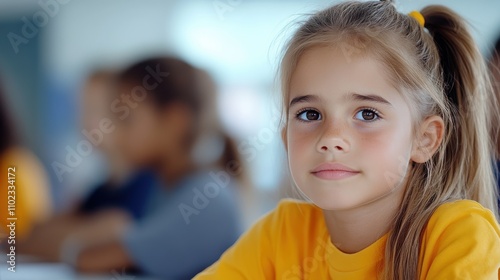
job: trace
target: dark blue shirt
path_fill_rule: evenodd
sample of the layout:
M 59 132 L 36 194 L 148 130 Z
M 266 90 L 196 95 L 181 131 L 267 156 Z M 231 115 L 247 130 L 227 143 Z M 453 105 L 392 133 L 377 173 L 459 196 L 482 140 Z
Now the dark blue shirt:
M 130 214 L 135 219 L 141 219 L 145 213 L 152 190 L 155 186 L 156 179 L 152 173 L 145 171 L 135 173 L 121 186 L 117 186 L 111 185 L 108 181 L 96 187 L 84 201 L 81 205 L 79 210 L 81 213 L 88 214 L 107 209 L 116 208 L 123 210 Z

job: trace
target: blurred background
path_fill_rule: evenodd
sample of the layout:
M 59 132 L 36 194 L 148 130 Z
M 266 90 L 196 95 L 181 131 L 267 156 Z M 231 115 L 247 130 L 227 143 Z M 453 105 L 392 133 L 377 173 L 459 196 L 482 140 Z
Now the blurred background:
M 217 85 L 217 101 L 215 105 L 217 116 L 225 132 L 233 139 L 248 174 L 248 186 L 254 202 L 244 209 L 244 227 L 248 227 L 261 215 L 276 205 L 279 198 L 295 196 L 287 174 L 286 156 L 282 146 L 279 128 L 279 94 L 275 76 L 282 46 L 295 28 L 295 24 L 308 14 L 337 2 L 333 1 L 195 0 L 188 1 L 172 0 L 1 0 L 0 5 L 0 71 L 8 109 L 20 134 L 20 144 L 32 151 L 40 161 L 48 177 L 51 203 L 55 213 L 64 212 L 92 191 L 92 188 L 109 176 L 106 162 L 96 149 L 83 157 L 79 163 L 62 173 L 57 171 L 58 164 L 66 164 L 68 151 L 74 150 L 85 137 L 82 133 L 81 118 L 81 92 L 89 73 L 98 68 L 120 69 L 144 58 L 161 55 L 175 56 L 209 73 Z M 468 1 L 437 0 L 413 1 L 396 1 L 400 11 L 408 12 L 430 4 L 442 4 L 450 7 L 466 18 L 473 27 L 473 34 L 483 53 L 488 57 L 494 41 L 500 34 L 500 1 L 492 0 Z
M 280 138 L 275 129 L 279 120 L 279 107 L 275 73 L 282 45 L 294 28 L 293 24 L 309 13 L 327 6 L 336 1 L 265 1 L 249 0 L 205 1 L 167 1 L 75 0 L 55 1 L 56 7 L 48 7 L 35 0 L 5 0 L 0 2 L 0 67 L 6 89 L 8 103 L 22 134 L 22 140 L 42 161 L 49 175 L 51 190 L 56 209 L 67 207 L 73 199 L 89 191 L 88 187 L 101 180 L 106 172 L 98 158 L 92 155 L 85 158 L 80 165 L 58 179 L 51 165 L 54 162 L 64 163 L 68 146 L 74 148 L 83 137 L 79 122 L 79 91 L 89 71 L 97 67 L 123 67 L 141 58 L 156 54 L 168 54 L 177 56 L 211 73 L 219 86 L 218 113 L 227 131 L 240 143 L 248 143 L 249 150 L 246 155 L 253 185 L 259 191 L 273 191 L 279 186 L 286 167 Z M 500 29 L 500 1 L 445 1 L 397 1 L 401 11 L 409 11 L 433 3 L 448 5 L 467 18 L 474 28 L 474 35 L 483 52 L 487 54 Z M 29 31 L 31 39 L 22 34 L 26 25 L 35 27 Z M 272 137 L 267 137 L 267 130 L 274 131 Z M 24 38 L 18 40 L 12 33 Z M 258 138 L 251 144 L 251 138 Z
M 275 80 L 276 68 L 283 43 L 294 29 L 293 24 L 309 13 L 327 6 L 336 1 L 260 1 L 252 0 L 202 1 L 171 1 L 71 0 L 61 1 L 47 17 L 37 16 L 45 7 L 35 0 L 0 1 L 0 35 L 1 69 L 11 111 L 15 114 L 24 144 L 35 152 L 42 161 L 49 175 L 52 194 L 56 209 L 66 208 L 73 198 L 88 192 L 87 188 L 106 176 L 99 159 L 91 155 L 82 160 L 80 165 L 58 179 L 51 165 L 54 162 L 64 163 L 68 146 L 74 148 L 83 137 L 79 122 L 79 93 L 83 80 L 91 69 L 98 67 L 121 67 L 153 54 L 168 54 L 177 56 L 211 73 L 219 86 L 218 114 L 227 131 L 240 143 L 248 143 L 247 157 L 253 186 L 260 191 L 273 191 L 279 186 L 286 167 L 279 134 L 274 129 L 279 121 L 279 97 Z M 397 1 L 401 11 L 409 11 L 434 3 L 448 5 L 467 18 L 474 28 L 474 35 L 483 52 L 487 54 L 495 38 L 500 32 L 500 1 L 474 1 Z M 22 30 L 28 20 L 36 27 L 32 38 L 18 42 L 7 35 L 11 32 L 23 37 Z M 268 137 L 267 130 L 274 131 L 272 137 Z

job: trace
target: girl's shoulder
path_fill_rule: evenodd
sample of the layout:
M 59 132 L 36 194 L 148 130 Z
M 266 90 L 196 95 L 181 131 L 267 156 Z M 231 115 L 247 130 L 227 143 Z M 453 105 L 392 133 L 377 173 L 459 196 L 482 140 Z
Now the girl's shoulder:
M 498 223 L 492 211 L 486 208 L 476 201 L 470 200 L 455 200 L 457 201 L 448 202 L 441 205 L 435 210 L 428 223 L 427 229 L 439 230 L 439 229 L 443 230 L 452 224 L 473 225 L 479 226 L 482 225 L 489 225 L 500 235 L 500 231 Z
M 487 234 L 491 238 L 495 238 L 500 241 L 500 227 L 496 218 L 492 211 L 486 208 L 476 201 L 468 200 L 455 200 L 457 201 L 448 202 L 441 205 L 436 209 L 429 220 L 426 228 L 424 232 L 424 237 L 431 241 L 433 238 L 441 238 L 452 235 L 458 237 L 461 233 L 464 238 L 485 238 Z
M 467 200 L 459 200 L 442 204 L 437 208 L 429 220 L 422 237 L 420 257 L 421 279 L 497 279 L 500 267 L 500 228 L 493 213 L 475 201 Z

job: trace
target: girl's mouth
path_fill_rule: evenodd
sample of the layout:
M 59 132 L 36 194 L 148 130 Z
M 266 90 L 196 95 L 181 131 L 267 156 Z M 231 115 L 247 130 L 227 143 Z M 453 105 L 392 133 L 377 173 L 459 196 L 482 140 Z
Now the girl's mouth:
M 338 180 L 343 179 L 354 176 L 360 173 L 360 172 L 339 163 L 322 163 L 312 170 L 311 169 L 311 174 L 321 179 L 330 180 Z

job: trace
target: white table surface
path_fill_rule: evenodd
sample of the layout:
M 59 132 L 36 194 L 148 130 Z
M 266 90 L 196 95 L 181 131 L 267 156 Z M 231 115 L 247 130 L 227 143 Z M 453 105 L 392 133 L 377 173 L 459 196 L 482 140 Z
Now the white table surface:
M 16 265 L 16 272 L 8 271 L 6 264 L 0 264 L 0 280 L 160 280 L 157 278 L 145 277 L 139 276 L 127 275 L 121 271 L 116 270 L 112 271 L 108 274 L 92 275 L 83 275 L 76 272 L 70 267 L 64 264 L 54 263 L 22 263 Z

